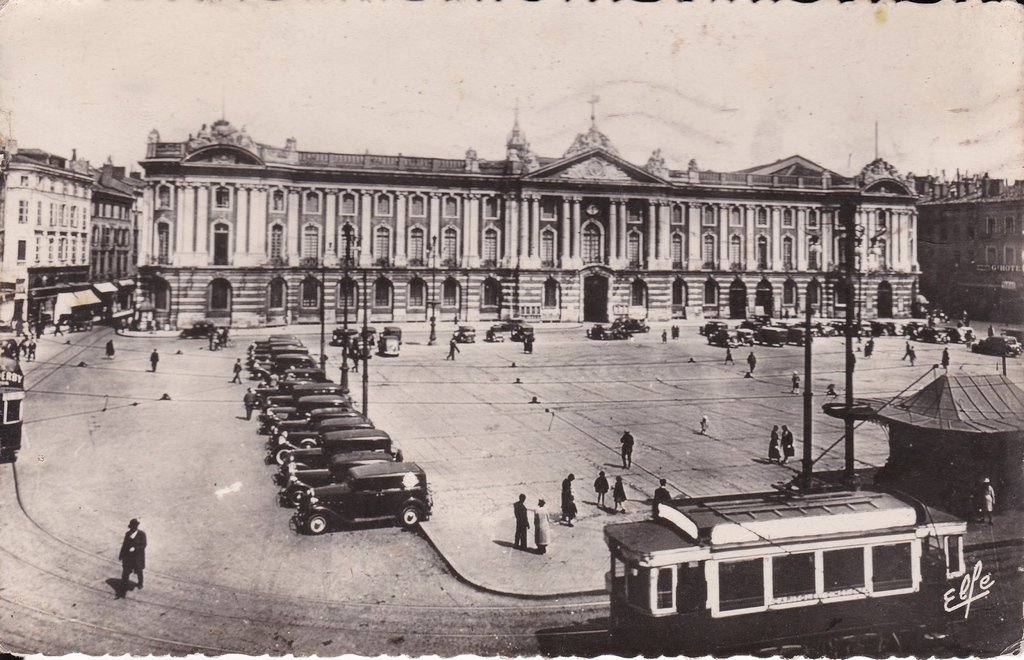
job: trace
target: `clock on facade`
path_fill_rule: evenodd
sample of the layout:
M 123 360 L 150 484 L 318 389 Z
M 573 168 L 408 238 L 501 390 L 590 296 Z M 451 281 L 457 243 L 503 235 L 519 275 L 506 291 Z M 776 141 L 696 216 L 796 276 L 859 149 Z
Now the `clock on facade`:
M 587 215 L 594 216 L 598 214 L 598 208 L 595 204 L 591 204 L 587 206 L 586 211 Z

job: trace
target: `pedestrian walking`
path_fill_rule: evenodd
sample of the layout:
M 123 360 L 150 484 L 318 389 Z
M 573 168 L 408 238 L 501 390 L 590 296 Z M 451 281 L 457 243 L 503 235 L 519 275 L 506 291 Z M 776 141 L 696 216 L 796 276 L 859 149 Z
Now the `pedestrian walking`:
M 528 336 L 524 338 L 523 343 L 524 349 L 524 353 L 531 354 L 533 353 L 534 338 L 532 336 Z
M 236 383 L 241 384 L 241 379 L 240 375 L 243 369 L 240 358 L 236 360 L 233 366 L 233 377 L 230 383 Z
M 208 333 L 208 350 L 212 351 L 216 350 L 216 345 L 218 337 L 215 329 L 211 329 Z
M 257 398 L 254 389 L 250 387 L 243 396 L 243 403 L 246 414 L 246 420 L 251 420 L 251 416 L 257 402 Z
M 150 355 L 151 371 L 155 373 L 157 370 L 157 366 L 160 359 L 157 349 L 154 349 Z
M 994 329 L 993 325 L 990 324 L 987 329 L 987 333 L 988 337 L 994 337 Z
M 598 476 L 595 480 L 594 485 L 594 489 L 597 496 L 597 505 L 601 508 L 606 508 L 606 495 L 609 490 L 609 484 L 604 471 L 600 471 Z
M 797 371 L 792 372 L 791 380 L 792 386 L 791 393 L 799 393 L 800 387 L 800 377 Z
M 839 396 L 835 388 L 835 385 L 830 383 L 826 388 L 825 395 L 832 397 Z
M 526 551 L 528 548 L 527 534 L 530 527 L 528 511 L 526 504 L 526 494 L 519 494 L 518 501 L 513 504 L 516 526 L 514 540 L 514 548 Z
M 577 509 L 573 492 L 572 491 L 572 484 L 575 478 L 571 472 L 562 483 L 561 501 L 562 521 L 567 523 L 570 528 L 574 526 L 573 521 L 577 514 Z
M 949 365 L 950 361 L 948 348 L 944 347 L 942 352 L 941 359 L 941 365 L 943 369 L 948 370 Z
M 731 348 L 727 347 L 724 365 L 734 364 L 733 354 L 732 356 Z
M 909 341 L 905 341 L 905 352 L 900 361 L 904 361 L 910 357 L 913 352 L 913 349 Z
M 661 339 L 663 344 L 667 343 L 668 337 L 667 332 L 668 331 L 664 330 L 661 334 Z
M 121 588 L 117 597 L 124 598 L 130 586 L 129 578 L 131 573 L 135 573 L 138 579 L 138 588 L 142 591 L 144 584 L 145 553 L 147 542 L 146 534 L 139 527 L 139 521 L 133 517 L 128 524 L 128 530 L 125 534 L 118 558 L 122 565 Z
M 616 476 L 613 488 L 613 492 L 614 510 L 625 513 L 624 503 L 627 499 L 621 476 Z
M 909 356 L 910 364 L 912 367 L 915 365 L 916 359 L 916 352 L 915 350 L 912 346 L 909 351 Z
M 795 455 L 794 438 L 793 434 L 786 425 L 782 425 L 781 440 L 783 454 L 783 458 L 780 464 L 786 464 L 790 458 Z
M 780 445 L 780 434 L 778 425 L 774 425 L 771 432 L 768 453 L 768 459 L 769 463 L 773 462 L 781 462 Z
M 749 372 L 751 376 L 755 369 L 757 362 L 756 358 L 752 350 L 748 356 L 747 361 L 749 368 Z
M 460 352 L 457 343 L 455 336 L 450 339 L 449 346 L 449 353 L 445 360 L 455 360 L 455 354 Z
M 115 356 L 115 349 L 113 340 L 108 340 L 105 347 L 105 359 L 113 360 Z
M 54 336 L 60 335 L 63 336 L 64 334 L 61 328 L 61 323 L 59 320 L 54 323 L 55 328 L 54 332 Z M 990 333 L 991 331 L 991 325 L 990 327 Z
M 534 512 L 534 526 L 535 544 L 537 547 L 537 553 L 542 555 L 546 553 L 550 540 L 550 528 L 545 500 L 540 499 Z
M 989 478 L 985 477 L 981 482 L 978 494 L 978 508 L 981 515 L 981 522 L 987 521 L 989 525 L 993 524 L 993 515 L 995 499 L 995 494 L 994 489 Z
M 19 343 L 19 356 L 24 357 L 27 359 L 29 354 L 28 348 L 30 337 L 27 335 L 23 337 Z
M 632 454 L 635 442 L 633 437 L 627 429 L 620 438 L 622 466 L 625 469 L 629 469 L 631 465 Z
M 680 333 L 679 327 L 676 325 L 671 325 L 671 338 L 678 341 Z
M 708 418 L 706 414 L 703 414 L 700 419 L 700 435 L 706 435 L 709 427 L 709 422 Z
M 37 344 L 35 336 L 30 336 L 28 347 L 28 361 L 35 361 L 36 357 Z
M 863 354 L 865 358 L 870 358 L 873 353 L 875 343 L 873 338 L 869 338 L 865 345 L 864 344 Z
M 652 517 L 658 518 L 659 504 L 663 503 L 667 503 L 671 501 L 671 496 L 666 486 L 668 481 L 664 478 L 659 479 L 659 487 L 655 489 L 652 504 Z

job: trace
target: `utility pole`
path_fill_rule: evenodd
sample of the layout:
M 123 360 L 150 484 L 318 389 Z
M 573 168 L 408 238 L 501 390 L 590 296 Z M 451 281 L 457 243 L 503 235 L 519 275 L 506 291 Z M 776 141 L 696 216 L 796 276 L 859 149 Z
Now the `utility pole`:
M 368 418 L 368 389 L 369 385 L 368 362 L 369 357 L 368 334 L 368 314 L 369 310 L 367 306 L 367 274 L 365 268 L 363 271 L 363 339 L 361 343 L 363 354 L 362 395 L 362 412 L 363 416 Z
M 853 343 L 853 337 L 855 317 L 855 294 L 854 279 L 856 275 L 856 218 L 857 204 L 855 200 L 849 199 L 841 203 L 838 213 L 843 232 L 842 243 L 842 253 L 845 259 L 841 284 L 846 294 L 845 319 L 845 400 L 846 414 L 844 418 L 844 438 L 845 462 L 844 469 L 846 477 L 853 477 L 855 468 L 854 421 L 852 414 L 854 402 L 854 381 L 855 359 Z
M 812 378 L 812 346 L 813 338 L 811 326 L 813 312 L 810 300 L 810 288 L 808 284 L 805 308 L 804 383 L 805 381 L 803 417 L 803 452 L 801 478 L 801 488 L 806 492 L 811 488 L 813 458 L 812 456 L 813 422 L 812 407 L 813 403 Z

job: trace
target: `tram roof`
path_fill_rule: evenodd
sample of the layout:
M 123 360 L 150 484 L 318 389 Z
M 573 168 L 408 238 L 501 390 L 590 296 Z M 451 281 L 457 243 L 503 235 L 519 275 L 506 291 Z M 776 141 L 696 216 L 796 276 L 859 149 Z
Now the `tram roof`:
M 661 506 L 657 520 L 609 525 L 604 530 L 608 540 L 642 555 L 690 547 L 716 548 L 805 541 L 862 535 L 872 536 L 888 532 L 905 531 L 927 521 L 931 524 L 948 521 L 934 519 L 934 513 L 920 509 L 890 494 L 871 491 L 843 491 L 791 496 L 775 492 L 696 499 L 676 500 Z

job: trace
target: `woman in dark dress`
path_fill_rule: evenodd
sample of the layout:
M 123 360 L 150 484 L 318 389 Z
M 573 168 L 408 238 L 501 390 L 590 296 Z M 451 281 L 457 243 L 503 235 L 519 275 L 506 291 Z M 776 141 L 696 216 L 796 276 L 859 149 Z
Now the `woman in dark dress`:
M 570 527 L 574 526 L 573 521 L 577 514 L 577 508 L 575 504 L 575 499 L 572 490 L 572 483 L 574 480 L 574 474 L 569 474 L 562 484 L 561 504 L 562 512 L 562 520 L 566 522 Z
M 795 455 L 794 441 L 794 437 L 792 433 L 786 425 L 782 425 L 781 442 L 784 456 L 781 462 L 783 464 L 787 463 L 789 459 Z
M 773 462 L 781 462 L 781 455 L 779 450 L 780 440 L 779 427 L 778 425 L 774 425 L 771 433 L 768 451 L 768 457 L 769 463 Z

